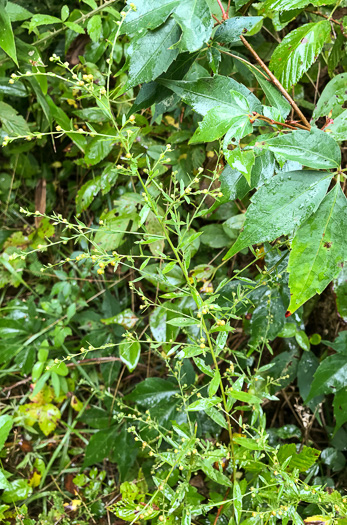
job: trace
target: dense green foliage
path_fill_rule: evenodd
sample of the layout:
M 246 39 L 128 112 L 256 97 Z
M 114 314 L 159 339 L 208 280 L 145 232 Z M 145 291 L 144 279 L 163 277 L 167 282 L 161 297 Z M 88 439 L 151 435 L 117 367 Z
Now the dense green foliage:
M 267 0 L 255 3 L 244 0 L 138 0 L 132 3 L 119 0 L 19 1 L 0 0 L 0 133 L 1 137 L 0 322 L 0 521 L 6 525 L 120 523 L 251 525 L 346 523 L 347 378 L 346 189 L 347 91 L 347 0 Z

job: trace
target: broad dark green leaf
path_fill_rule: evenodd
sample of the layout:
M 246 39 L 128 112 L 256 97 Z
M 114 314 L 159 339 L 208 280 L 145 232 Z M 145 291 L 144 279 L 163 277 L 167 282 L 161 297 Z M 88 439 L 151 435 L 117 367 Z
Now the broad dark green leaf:
M 88 208 L 93 201 L 95 197 L 101 189 L 101 184 L 100 186 L 101 178 L 97 177 L 89 181 L 82 186 L 79 190 L 76 197 L 76 211 L 79 216 L 81 212 Z
M 30 129 L 26 121 L 22 116 L 17 114 L 17 111 L 8 104 L 0 101 L 0 122 L 2 123 L 3 129 L 9 136 L 18 136 L 16 135 L 25 136 L 30 134 Z
M 333 403 L 334 410 L 334 414 L 336 422 L 335 432 L 345 423 L 347 422 L 347 385 L 344 388 L 338 391 L 335 395 Z
M 298 130 L 285 134 L 280 135 L 274 138 L 267 140 L 266 143 L 271 151 L 278 153 L 283 157 L 287 159 L 299 162 L 306 166 L 317 169 L 327 169 L 339 167 L 341 162 L 341 154 L 339 146 L 329 134 L 315 128 L 310 131 Z
M 135 11 L 130 8 L 123 24 L 122 25 L 121 32 L 134 33 L 144 29 L 155 29 L 161 25 L 169 16 L 179 3 L 179 0 L 136 0 L 136 9 Z
M 322 292 L 331 281 L 338 276 L 346 259 L 346 242 L 347 208 L 346 197 L 337 183 L 334 188 L 328 193 L 316 212 L 300 227 L 294 238 L 288 264 L 289 280 L 289 285 L 291 293 L 291 300 L 288 310 L 293 312 L 314 295 Z
M 347 265 L 344 265 L 343 269 L 334 282 L 334 292 L 336 296 L 336 301 L 337 307 L 339 314 L 346 323 L 347 321 Z
M 347 387 L 347 363 L 346 356 L 340 354 L 336 354 L 327 357 L 323 360 L 315 373 L 310 392 L 306 402 L 310 400 L 314 397 L 321 394 L 335 393 L 340 390 Z
M 125 397 L 129 400 L 133 401 L 140 406 L 148 408 L 152 407 L 156 407 L 159 402 L 169 402 L 171 398 L 179 392 L 178 388 L 171 382 L 158 378 L 149 378 L 136 385 L 135 389 Z
M 92 435 L 85 451 L 85 455 L 83 464 L 83 468 L 85 468 L 96 463 L 102 462 L 105 458 L 109 456 L 115 443 L 115 439 L 117 434 L 117 427 L 116 426 L 101 430 Z
M 345 110 L 340 114 L 331 122 L 329 124 L 326 130 L 327 133 L 330 133 L 333 138 L 337 141 L 341 142 L 347 140 L 347 110 Z
M 171 18 L 167 23 L 154 31 L 150 31 L 136 39 L 129 50 L 130 57 L 129 70 L 129 78 L 124 90 L 127 90 L 134 86 L 145 82 L 149 82 L 158 77 L 161 73 L 165 72 L 177 56 L 179 51 L 176 49 L 171 49 L 171 46 L 179 40 L 181 31 L 177 23 Z
M 214 38 L 217 42 L 228 44 L 238 42 L 241 34 L 245 34 L 253 28 L 256 24 L 262 20 L 262 17 L 258 16 L 247 16 L 243 17 L 233 17 L 225 21 L 218 27 L 216 32 Z
M 138 448 L 139 448 L 131 434 L 128 433 L 125 425 L 123 425 L 119 434 L 115 438 L 114 444 L 110 455 L 110 459 L 116 463 L 120 474 L 120 479 L 123 481 L 128 478 L 127 474 L 128 474 L 136 459 L 137 455 Z
M 306 24 L 294 30 L 286 36 L 276 48 L 271 57 L 270 67 L 283 86 L 287 89 L 296 84 L 301 77 L 310 67 L 316 59 L 329 36 L 331 27 L 329 20 L 323 20 L 319 22 Z
M 15 42 L 12 28 L 11 24 L 11 20 L 8 12 L 5 8 L 6 2 L 1 0 L 0 5 L 0 46 L 5 52 L 15 63 L 18 67 L 18 65 Z
M 192 106 L 194 110 L 202 115 L 206 115 L 209 110 L 217 106 L 234 107 L 234 103 L 230 91 L 233 90 L 243 95 L 247 100 L 251 111 L 255 111 L 261 114 L 261 105 L 258 99 L 244 86 L 231 78 L 219 75 L 213 77 L 201 78 L 195 81 L 178 81 L 163 79 L 158 80 L 160 83 L 168 87 L 176 93 L 188 104 Z
M 178 45 L 180 51 L 188 51 L 192 52 L 200 49 L 209 39 L 211 35 L 213 27 L 213 21 L 209 7 L 205 0 L 180 0 L 173 14 L 173 17 L 180 26 L 182 30 L 182 35 Z
M 289 234 L 315 211 L 324 197 L 330 182 L 330 174 L 312 171 L 295 171 L 281 174 L 272 178 L 269 183 L 262 186 L 252 197 L 252 203 L 247 209 L 244 229 L 225 257 L 226 259 L 231 257 L 244 248 L 250 245 L 273 240 L 280 236 Z

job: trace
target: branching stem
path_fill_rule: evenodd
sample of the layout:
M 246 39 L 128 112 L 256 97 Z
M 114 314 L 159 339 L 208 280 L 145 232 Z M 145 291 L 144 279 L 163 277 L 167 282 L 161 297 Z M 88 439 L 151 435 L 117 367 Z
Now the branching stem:
M 251 53 L 259 64 L 267 74 L 272 82 L 279 90 L 299 116 L 306 127 L 305 129 L 310 130 L 311 126 L 305 116 L 292 98 L 279 81 L 273 74 L 256 52 L 244 37 L 242 34 L 240 38 L 242 42 L 245 46 Z

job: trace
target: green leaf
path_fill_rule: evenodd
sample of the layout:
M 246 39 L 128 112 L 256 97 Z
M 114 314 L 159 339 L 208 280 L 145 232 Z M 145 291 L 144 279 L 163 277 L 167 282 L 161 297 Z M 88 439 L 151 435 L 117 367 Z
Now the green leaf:
M 9 105 L 3 102 L 0 102 L 0 121 L 3 125 L 3 129 L 8 135 L 13 136 L 19 135 L 21 136 L 25 135 L 30 134 L 30 130 L 27 123 L 24 118 L 20 115 L 18 115 L 16 110 Z
M 253 405 L 259 405 L 262 401 L 262 399 L 254 395 L 247 392 L 232 390 L 233 389 L 228 389 L 227 391 L 227 395 L 233 399 Z
M 346 259 L 346 250 L 345 233 L 347 217 L 346 199 L 338 183 L 334 188 L 328 193 L 317 210 L 301 227 L 297 232 L 294 238 L 288 264 L 289 280 L 291 299 L 288 311 L 293 312 L 317 293 L 321 293 L 331 281 L 338 276 Z
M 199 323 L 199 319 L 181 318 L 177 317 L 166 322 L 169 324 L 169 325 L 181 327 L 190 326 L 194 326 L 198 324 Z
M 270 68 L 283 85 L 286 90 L 296 84 L 301 77 L 310 67 L 316 59 L 329 36 L 331 28 L 329 20 L 323 20 L 319 22 L 306 24 L 294 30 L 285 37 L 275 50 L 271 57 L 270 64 Z
M 9 17 L 11 22 L 14 22 L 26 20 L 32 17 L 33 15 L 32 13 L 23 7 L 19 5 L 12 2 L 7 2 L 6 7 L 6 11 Z
M 76 196 L 76 210 L 78 216 L 83 211 L 88 208 L 93 201 L 95 196 L 97 195 L 101 188 L 101 176 L 91 180 L 84 184 L 79 190 Z
M 129 68 L 129 78 L 124 90 L 127 90 L 136 85 L 153 80 L 158 77 L 161 73 L 165 72 L 177 56 L 179 51 L 170 47 L 177 42 L 180 36 L 181 31 L 175 20 L 171 19 L 168 22 L 159 28 L 135 39 L 129 50 L 130 59 Z
M 111 427 L 100 431 L 92 435 L 85 450 L 85 455 L 82 468 L 85 468 L 96 463 L 103 461 L 103 459 L 109 456 L 112 450 L 115 445 L 115 440 L 117 433 L 117 427 Z
M 140 356 L 141 350 L 141 346 L 139 342 L 137 341 L 130 342 L 126 341 L 119 344 L 119 354 L 121 359 L 131 373 L 135 369 L 138 363 Z
M 303 350 L 308 351 L 310 350 L 310 343 L 305 331 L 301 330 L 301 331 L 296 332 L 295 337 L 296 340 L 299 345 Z
M 208 390 L 208 394 L 211 398 L 216 393 L 219 387 L 221 378 L 218 368 L 214 372 L 213 378 L 212 379 L 209 384 Z
M 236 524 L 238 524 L 240 520 L 242 512 L 242 494 L 241 489 L 239 483 L 235 480 L 233 484 L 233 501 L 234 515 Z
M 343 105 L 347 98 L 346 86 L 347 84 L 347 73 L 342 73 L 335 76 L 325 87 L 318 101 L 313 113 L 313 119 L 316 120 L 320 117 L 327 117 L 331 112 L 331 118 L 333 119 L 343 112 Z
M 347 265 L 344 265 L 342 270 L 334 282 L 334 292 L 336 296 L 336 301 L 338 313 L 342 317 L 345 322 L 347 321 Z
M 48 403 L 40 407 L 39 414 L 39 426 L 45 436 L 47 436 L 56 429 L 57 423 L 61 418 L 61 414 L 59 408 L 52 404 Z
M 85 34 L 85 30 L 79 25 L 76 23 L 67 21 L 63 23 L 65 24 L 64 25 L 71 30 L 79 34 Z
M 182 30 L 182 35 L 178 43 L 179 48 L 181 52 L 187 51 L 192 52 L 199 50 L 209 39 L 211 35 L 213 27 L 213 21 L 209 7 L 205 0 L 180 0 L 173 14 L 173 17 L 180 26 Z
M 255 162 L 255 156 L 253 150 L 243 150 L 236 148 L 230 151 L 225 149 L 224 153 L 225 157 L 228 163 L 232 168 L 237 170 L 243 174 L 249 185 L 251 181 L 251 176 L 252 168 Z
M 236 443 L 249 450 L 263 450 L 264 448 L 263 444 L 258 443 L 253 439 L 233 435 L 233 441 Z
M 128 474 L 136 459 L 138 448 L 138 446 L 135 442 L 133 437 L 129 434 L 125 425 L 123 425 L 121 430 L 115 439 L 110 456 L 111 461 L 116 462 L 120 476 L 121 481 L 129 477 Z
M 188 406 L 187 409 L 189 411 L 201 411 L 214 406 L 222 401 L 221 398 L 217 397 L 212 397 L 210 398 L 203 398 L 199 399 Z
M 110 136 L 110 140 L 104 137 L 94 137 L 88 144 L 85 149 L 85 162 L 90 165 L 94 165 L 98 163 L 106 157 L 113 150 L 115 138 L 112 136 Z
M 291 107 L 289 103 L 283 96 L 277 88 L 265 78 L 263 74 L 254 66 L 250 66 L 246 64 L 249 70 L 253 73 L 260 85 L 271 107 L 277 108 L 284 119 L 287 117 L 291 110 Z
M 102 20 L 100 15 L 95 15 L 89 19 L 87 26 L 87 30 L 88 34 L 93 42 L 98 42 L 100 39 L 102 32 Z
M 57 23 L 62 24 L 62 21 L 58 18 L 57 17 L 45 14 L 37 14 L 33 15 L 30 21 L 29 28 L 29 33 L 33 31 L 33 29 L 42 25 L 46 25 L 57 24 Z
M 298 368 L 297 378 L 299 389 L 300 394 L 303 400 L 305 401 L 309 394 L 314 374 L 317 369 L 319 365 L 319 361 L 313 352 L 309 351 L 310 352 L 304 352 L 300 360 Z
M 180 81 L 164 79 L 158 79 L 158 81 L 169 88 L 182 98 L 183 101 L 192 106 L 194 110 L 202 115 L 206 115 L 209 110 L 218 106 L 223 106 L 232 110 L 235 109 L 235 102 L 231 94 L 231 90 L 241 94 L 246 98 L 249 105 L 250 111 L 262 112 L 261 105 L 258 99 L 244 86 L 231 78 L 219 75 L 213 77 L 200 78 L 195 81 Z
M 335 421 L 336 419 L 336 424 L 334 432 L 336 432 L 343 424 L 347 422 L 347 387 L 345 387 L 337 392 L 336 393 L 333 402 Z
M 222 413 L 218 410 L 213 407 L 210 407 L 205 409 L 205 413 L 219 426 L 228 430 L 228 425 Z
M 311 447 L 304 446 L 300 453 L 297 452 L 296 445 L 292 443 L 283 445 L 279 449 L 277 455 L 280 465 L 284 463 L 285 460 L 291 457 L 290 461 L 286 468 L 289 470 L 293 470 L 296 468 L 298 468 L 300 472 L 304 472 L 308 470 L 317 460 L 321 452 Z
M 331 356 L 326 357 L 321 363 L 314 375 L 314 377 L 309 395 L 305 402 L 309 401 L 314 397 L 323 394 L 335 393 L 343 388 L 347 387 L 347 362 L 346 355 L 336 354 Z
M 271 12 L 275 13 L 278 11 L 286 11 L 294 9 L 305 8 L 308 4 L 312 4 L 315 6 L 325 5 L 335 3 L 336 0 L 277 0 L 266 0 L 262 7 L 267 13 L 271 13 Z
M 247 208 L 245 225 L 243 230 L 235 243 L 223 259 L 230 258 L 245 247 L 266 241 L 271 241 L 282 235 L 287 235 L 306 220 L 318 207 L 328 188 L 331 178 L 331 174 L 313 171 L 293 171 L 277 175 L 271 179 L 269 183 L 261 187 L 253 196 L 251 205 Z
M 299 162 L 306 166 L 317 169 L 322 169 L 339 168 L 341 161 L 341 154 L 339 146 L 329 134 L 314 128 L 310 131 L 298 130 L 286 134 L 282 134 L 268 140 L 266 142 L 270 150 L 279 154 L 286 159 Z
M 11 416 L 7 415 L 1 415 L 0 418 L 0 450 L 2 449 L 6 441 L 10 431 L 11 431 L 13 421 Z
M 3 492 L 1 497 L 3 502 L 8 503 L 14 503 L 18 501 L 23 500 L 29 497 L 32 492 L 32 488 L 29 484 L 27 480 L 21 479 L 16 480 L 12 481 L 9 488 L 5 488 Z
M 134 390 L 126 396 L 126 399 L 133 401 L 140 406 L 147 408 L 155 406 L 159 403 L 165 402 L 165 406 L 179 391 L 177 387 L 169 381 L 159 378 L 149 378 L 137 384 Z
M 179 3 L 179 0 L 136 0 L 136 11 L 129 9 L 125 20 L 122 25 L 121 31 L 128 33 L 135 33 L 142 29 L 155 29 L 163 24 Z
M 253 16 L 237 17 L 237 16 L 228 19 L 218 26 L 217 30 L 213 39 L 221 43 L 228 44 L 238 42 L 240 38 L 240 35 L 245 34 L 252 29 L 258 23 L 263 19 L 259 16 Z
M 332 137 L 337 141 L 341 142 L 347 140 L 347 110 L 345 110 L 334 119 L 330 121 L 327 128 L 326 127 L 326 132 L 331 134 Z
M 15 63 L 18 67 L 18 65 L 15 42 L 9 14 L 5 6 L 6 2 L 1 1 L 0 4 L 0 46 L 5 52 Z

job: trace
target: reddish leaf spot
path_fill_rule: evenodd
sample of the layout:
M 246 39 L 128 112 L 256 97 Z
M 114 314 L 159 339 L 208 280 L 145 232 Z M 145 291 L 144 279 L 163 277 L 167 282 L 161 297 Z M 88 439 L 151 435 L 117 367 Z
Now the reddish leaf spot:
M 285 314 L 286 319 L 287 318 L 292 315 L 290 311 L 288 309 Z
M 307 39 L 304 37 L 301 41 L 301 43 L 308 43 L 308 39 Z

